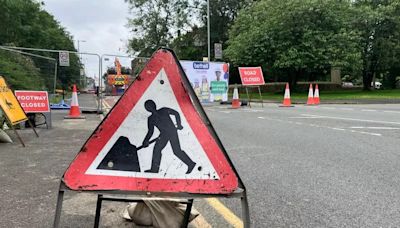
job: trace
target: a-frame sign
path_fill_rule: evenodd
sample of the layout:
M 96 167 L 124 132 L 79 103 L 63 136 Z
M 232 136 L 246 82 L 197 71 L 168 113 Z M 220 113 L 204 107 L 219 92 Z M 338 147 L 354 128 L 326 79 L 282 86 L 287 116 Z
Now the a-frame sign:
M 81 149 L 64 174 L 60 191 L 68 190 L 102 192 L 121 194 L 167 196 L 192 198 L 210 196 L 221 196 L 240 197 L 245 204 L 242 204 L 245 227 L 249 224 L 247 200 L 245 188 L 242 182 L 196 96 L 178 60 L 173 52 L 167 49 L 160 49 L 155 52 L 139 75 L 103 120 Z M 62 207 L 57 206 L 55 226 L 58 225 L 57 217 Z M 60 204 L 60 193 L 58 202 Z

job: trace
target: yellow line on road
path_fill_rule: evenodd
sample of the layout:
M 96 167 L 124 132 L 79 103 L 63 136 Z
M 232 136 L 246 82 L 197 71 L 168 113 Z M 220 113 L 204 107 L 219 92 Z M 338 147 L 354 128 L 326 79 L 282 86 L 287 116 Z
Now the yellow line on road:
M 206 200 L 209 205 L 215 209 L 218 213 L 222 215 L 225 220 L 231 225 L 236 228 L 243 228 L 243 224 L 242 220 L 238 217 L 229 209 L 225 206 L 222 202 L 215 198 L 207 198 Z

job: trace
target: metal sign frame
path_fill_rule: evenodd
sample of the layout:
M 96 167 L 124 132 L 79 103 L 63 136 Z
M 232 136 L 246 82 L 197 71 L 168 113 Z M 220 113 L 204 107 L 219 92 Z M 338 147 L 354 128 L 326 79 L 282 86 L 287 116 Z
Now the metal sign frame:
M 194 199 L 215 197 L 220 198 L 241 198 L 242 218 L 245 228 L 250 228 L 250 216 L 246 189 L 243 182 L 233 164 L 221 142 L 217 135 L 215 130 L 196 95 L 176 55 L 171 49 L 165 48 L 160 48 L 159 50 L 171 52 L 173 58 L 177 64 L 178 70 L 181 76 L 182 82 L 197 112 L 217 144 L 220 148 L 228 163 L 232 169 L 238 180 L 238 189 L 232 193 L 226 194 L 197 194 L 181 192 L 177 193 L 165 192 L 157 192 L 135 191 L 111 190 L 100 191 L 96 190 L 86 190 L 85 192 L 99 195 L 108 194 L 141 196 L 144 198 L 161 197 Z M 55 228 L 59 227 L 64 193 L 67 191 L 73 191 L 66 186 L 64 182 L 64 177 L 62 177 L 60 184 L 57 200 L 57 204 L 53 226 Z M 111 112 L 110 111 L 103 120 L 104 121 Z M 101 124 L 100 123 L 94 132 L 96 132 Z M 119 100 L 116 105 L 121 101 Z
M 9 117 L 8 117 L 6 113 L 0 105 L 0 108 L 4 114 L 4 117 L 5 115 L 7 121 L 13 130 L 23 147 L 25 147 L 25 144 L 21 136 L 19 135 L 14 126 L 15 125 L 22 123 L 26 121 L 27 121 L 30 126 L 34 132 L 36 136 L 36 137 L 40 137 L 39 136 L 36 130 L 33 125 L 28 118 L 25 120 L 20 121 L 14 124 L 12 122 Z M 23 112 L 27 118 L 27 116 L 26 113 L 22 107 L 19 101 L 16 97 L 14 93 L 12 91 L 11 93 L 15 98 L 15 99 Z M 4 82 L 7 88 L 9 89 L 8 85 L 5 79 L 4 78 Z M 0 127 L 2 127 L 1 125 Z

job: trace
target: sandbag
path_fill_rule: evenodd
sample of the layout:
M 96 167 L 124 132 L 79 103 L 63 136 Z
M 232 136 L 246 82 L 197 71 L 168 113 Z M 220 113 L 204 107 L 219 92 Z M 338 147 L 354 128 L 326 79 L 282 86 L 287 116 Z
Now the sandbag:
M 130 204 L 127 209 L 129 216 L 136 225 L 149 226 L 156 228 L 180 228 L 183 220 L 186 209 L 186 204 L 183 204 L 176 200 L 144 200 L 144 203 Z M 199 212 L 193 208 L 192 209 L 189 220 L 190 221 L 194 220 L 199 214 Z
M 11 143 L 13 142 L 11 138 L 5 133 L 7 132 L 4 132 L 1 128 L 0 131 L 0 143 Z

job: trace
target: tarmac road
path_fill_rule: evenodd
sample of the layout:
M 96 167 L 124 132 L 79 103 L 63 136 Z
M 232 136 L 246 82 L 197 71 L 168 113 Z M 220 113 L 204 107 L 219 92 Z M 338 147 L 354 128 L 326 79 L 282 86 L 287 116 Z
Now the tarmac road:
M 298 105 L 293 108 L 280 108 L 275 104 L 267 104 L 264 108 L 258 107 L 233 110 L 223 106 L 214 106 L 205 108 L 209 116 L 248 189 L 252 222 L 252 227 L 398 227 L 400 223 L 400 104 L 380 105 L 330 105 L 310 106 Z M 231 200 L 222 201 L 236 214 L 240 215 L 240 203 L 233 204 Z
M 280 108 L 275 104 L 266 104 L 262 109 L 258 104 L 251 108 L 231 109 L 227 106 L 215 105 L 206 105 L 205 109 L 247 187 L 253 227 L 398 227 L 400 223 L 400 151 L 398 147 L 400 136 L 400 104 L 376 105 L 329 105 L 311 106 L 297 105 L 293 108 Z M 65 112 L 54 112 L 53 129 L 38 129 L 41 138 L 35 138 L 30 129 L 19 131 L 28 145 L 24 149 L 17 143 L 0 145 L 0 180 L 2 192 L 0 199 L 0 227 L 50 227 L 53 219 L 59 180 L 68 165 L 100 120 L 97 115 L 87 115 L 87 120 L 75 122 L 62 120 Z M 63 210 L 62 227 L 92 227 L 96 195 L 70 193 L 66 195 Z M 232 227 L 241 222 L 215 201 L 195 200 L 195 207 L 203 214 L 202 224 L 196 227 Z M 112 227 L 131 226 L 122 220 L 119 214 L 124 205 L 106 203 L 102 217 L 102 227 Z M 240 217 L 240 203 L 238 199 L 221 200 L 232 212 Z M 94 98 L 80 95 L 79 99 L 82 106 L 93 106 Z M 11 131 L 11 136 L 16 140 Z

